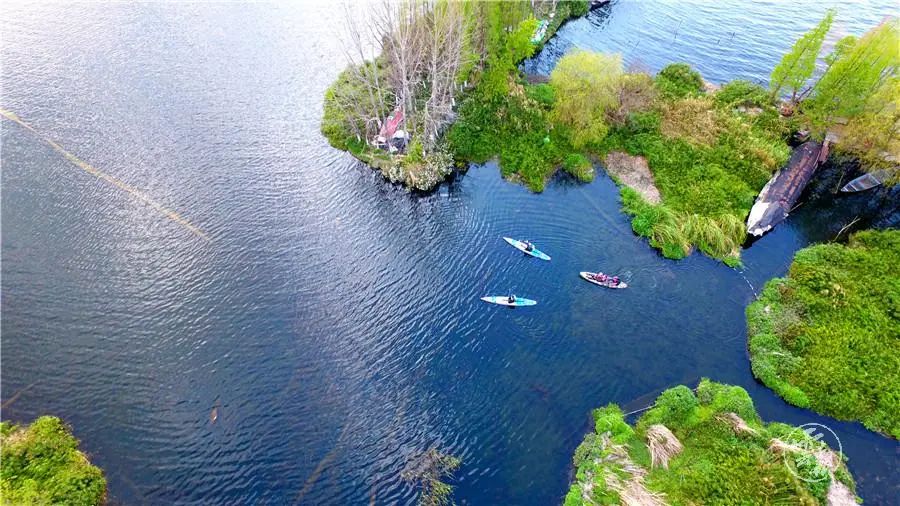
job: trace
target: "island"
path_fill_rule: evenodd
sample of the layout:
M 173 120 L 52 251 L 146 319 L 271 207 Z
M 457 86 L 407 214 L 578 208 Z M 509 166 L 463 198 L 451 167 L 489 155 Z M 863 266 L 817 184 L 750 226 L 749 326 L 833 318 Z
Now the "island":
M 0 492 L 4 504 L 60 504 L 97 505 L 106 504 L 106 480 L 101 469 L 91 464 L 85 454 L 78 449 L 78 440 L 72 435 L 71 431 L 58 417 L 42 416 L 27 426 L 20 426 L 5 421 L 0 424 L 0 443 L 2 454 L 0 461 Z
M 800 428 L 776 422 L 766 423 L 759 418 L 751 398 L 744 389 L 703 379 L 694 390 L 684 385 L 665 390 L 633 426 L 628 424 L 620 408 L 613 403 L 593 412 L 594 429 L 577 448 L 574 456 L 575 480 L 564 499 L 565 506 L 622 504 L 655 506 L 669 504 L 788 504 L 848 506 L 857 504 L 854 481 L 847 469 L 844 457 Z
M 817 167 L 828 155 L 830 146 L 852 155 L 890 184 L 898 180 L 897 164 L 900 87 L 898 79 L 900 32 L 896 19 L 888 19 L 861 37 L 844 36 L 827 55 L 820 54 L 835 14 L 831 10 L 812 30 L 800 37 L 773 70 L 768 88 L 739 79 L 719 86 L 708 83 L 687 63 L 670 64 L 655 75 L 639 70 L 625 71 L 620 55 L 574 50 L 562 57 L 548 78 L 523 74 L 516 64 L 534 53 L 565 19 L 587 13 L 586 2 L 481 3 L 461 2 L 414 9 L 400 6 L 382 17 L 399 21 L 375 28 L 381 35 L 380 51 L 368 60 L 364 49 L 326 93 L 322 131 L 334 147 L 346 150 L 395 181 L 423 191 L 435 187 L 457 166 L 462 168 L 496 159 L 503 177 L 539 192 L 560 169 L 583 182 L 592 181 L 598 165 L 621 185 L 622 210 L 632 217 L 632 229 L 668 258 L 681 259 L 696 250 L 736 267 L 748 233 L 763 234 L 788 215 Z M 822 57 L 828 66 L 816 73 L 815 62 Z M 796 139 L 808 140 L 791 156 Z
M 851 237 L 848 244 L 820 244 L 797 251 L 787 277 L 773 279 L 766 284 L 759 298 L 746 308 L 753 375 L 790 403 L 843 420 L 859 420 L 870 429 L 900 439 L 900 284 L 900 230 L 861 231 Z

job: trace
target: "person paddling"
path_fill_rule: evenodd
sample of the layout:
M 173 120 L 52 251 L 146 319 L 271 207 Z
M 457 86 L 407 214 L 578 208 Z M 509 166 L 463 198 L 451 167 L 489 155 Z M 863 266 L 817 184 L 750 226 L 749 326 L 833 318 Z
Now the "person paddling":
M 534 250 L 534 246 L 533 245 L 530 241 L 527 240 L 523 241 L 523 242 L 525 246 L 525 250 L 529 252 L 531 252 Z
M 514 294 L 510 294 L 507 298 L 508 303 L 510 304 L 514 304 L 516 301 L 516 297 Z

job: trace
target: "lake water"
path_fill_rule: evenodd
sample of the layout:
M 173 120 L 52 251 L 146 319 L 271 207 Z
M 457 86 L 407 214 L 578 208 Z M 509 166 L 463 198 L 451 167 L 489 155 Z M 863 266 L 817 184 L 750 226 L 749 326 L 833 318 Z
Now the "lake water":
M 2 351 L 3 419 L 26 421 L 48 412 L 67 419 L 95 463 L 106 469 L 113 503 L 310 504 L 410 503 L 416 492 L 399 478 L 407 462 L 433 446 L 462 457 L 454 498 L 462 504 L 552 504 L 568 490 L 572 452 L 589 427 L 590 409 L 615 401 L 630 409 L 646 406 L 663 388 L 708 377 L 748 388 L 765 420 L 825 423 L 838 433 L 866 502 L 883 505 L 900 496 L 900 449 L 894 440 L 787 405 L 753 380 L 748 364 L 743 310 L 765 280 L 785 272 L 795 251 L 813 241 L 827 240 L 856 215 L 851 200 L 827 198 L 806 207 L 744 253 L 746 268 L 739 272 L 698 254 L 678 262 L 665 260 L 632 233 L 611 180 L 601 175 L 591 185 L 556 178 L 540 196 L 501 180 L 495 164 L 474 168 L 429 195 L 409 194 L 329 146 L 318 132 L 323 91 L 342 68 L 341 8 L 323 2 L 296 4 L 157 4 L 3 5 L 2 105 L 83 161 L 144 193 L 209 236 L 208 241 L 127 192 L 79 169 L 25 127 L 2 121 Z M 822 16 L 822 3 L 630 2 L 622 0 L 567 25 L 528 69 L 543 72 L 570 46 L 623 51 L 628 62 L 654 69 L 676 60 L 692 61 L 711 81 L 763 78 L 789 44 Z M 836 2 L 840 29 L 856 34 L 896 8 L 889 2 L 850 5 Z M 577 271 L 596 269 L 621 274 L 633 288 L 617 293 L 579 280 Z M 512 310 L 486 305 L 478 297 L 509 292 L 539 300 L 537 307 Z M 528 237 L 554 258 L 550 263 L 524 257 L 500 240 L 502 236 Z

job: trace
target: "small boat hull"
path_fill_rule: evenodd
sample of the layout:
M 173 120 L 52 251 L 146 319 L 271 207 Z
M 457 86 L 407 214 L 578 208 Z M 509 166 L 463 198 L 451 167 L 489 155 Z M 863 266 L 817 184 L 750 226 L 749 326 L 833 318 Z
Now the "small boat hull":
M 614 289 L 624 289 L 629 286 L 625 283 L 620 281 L 618 285 L 612 285 L 610 281 L 605 282 L 601 282 L 597 280 L 593 279 L 593 277 L 596 273 L 584 271 L 579 273 L 583 279 L 593 284 L 607 288 Z
M 844 186 L 839 190 L 846 193 L 864 191 L 882 184 L 882 178 L 883 176 L 882 171 L 876 171 L 871 173 L 867 173 L 854 179 Z

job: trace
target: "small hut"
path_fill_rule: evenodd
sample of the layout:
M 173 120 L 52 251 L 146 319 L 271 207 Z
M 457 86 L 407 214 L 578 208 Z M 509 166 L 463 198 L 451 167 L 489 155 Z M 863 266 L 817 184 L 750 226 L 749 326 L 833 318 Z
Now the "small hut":
M 374 139 L 372 144 L 379 148 L 393 153 L 404 150 L 409 139 L 409 134 L 404 130 L 399 128 L 405 119 L 405 116 L 402 109 L 398 107 L 393 112 L 382 124 L 378 135 Z

